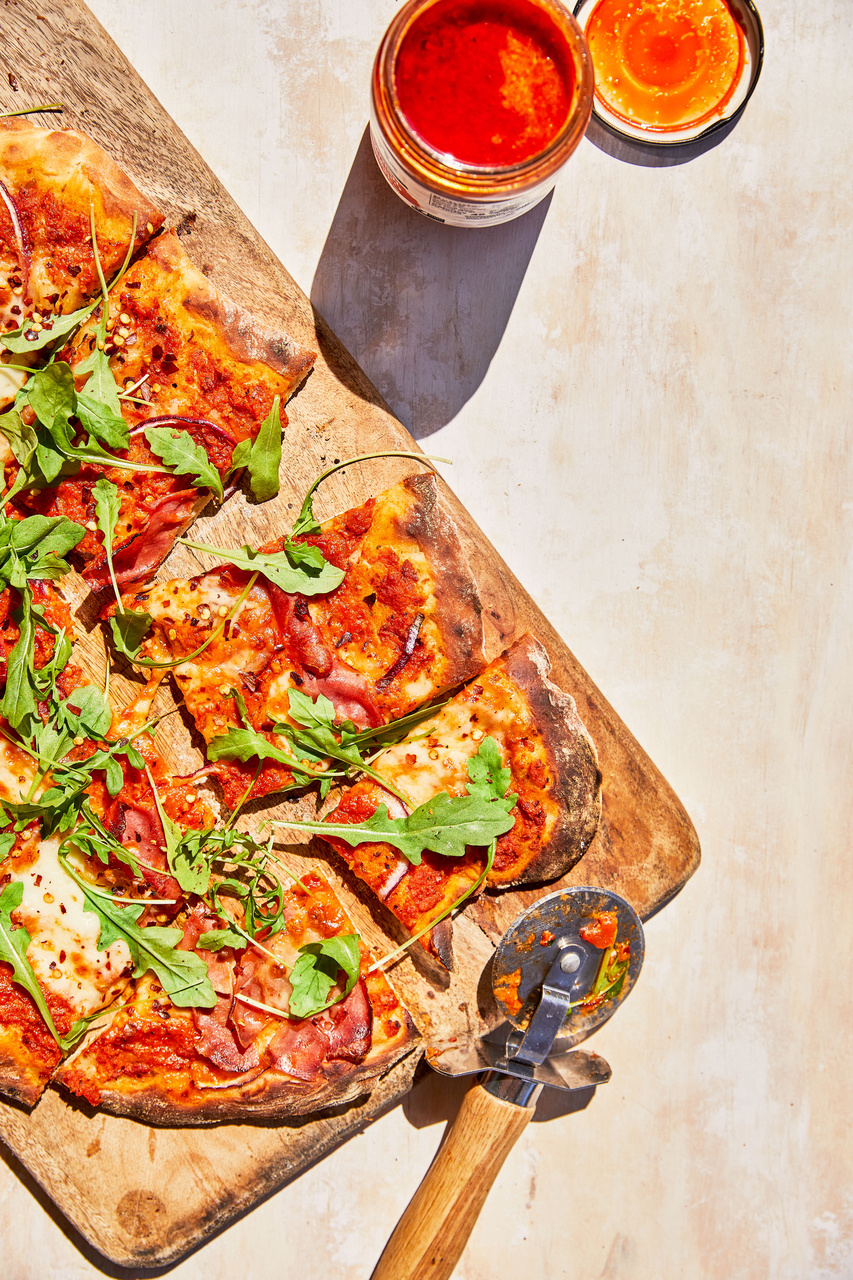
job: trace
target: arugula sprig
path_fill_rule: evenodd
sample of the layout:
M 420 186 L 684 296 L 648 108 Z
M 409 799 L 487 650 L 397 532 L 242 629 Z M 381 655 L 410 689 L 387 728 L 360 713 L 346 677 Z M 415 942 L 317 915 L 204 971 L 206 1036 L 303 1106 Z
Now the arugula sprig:
M 61 853 L 58 858 L 63 868 L 78 885 L 84 895 L 84 910 L 94 912 L 100 921 L 98 947 L 102 952 L 115 942 L 122 941 L 128 946 L 134 966 L 133 977 L 138 977 L 150 970 L 177 1007 L 212 1008 L 217 1001 L 206 962 L 192 951 L 175 949 L 183 936 L 183 929 L 155 926 L 139 927 L 138 920 L 146 906 L 146 902 L 119 907 L 111 895 L 87 881 L 75 871 L 66 854 Z
M 354 987 L 360 973 L 360 948 L 358 934 L 332 936 L 320 942 L 306 944 L 299 949 L 298 957 L 289 976 L 292 989 L 289 1000 L 289 1012 L 299 1019 L 312 1017 L 346 998 Z M 340 970 L 347 976 L 343 990 L 330 997 L 331 990 L 337 985 Z
M 33 821 L 39 821 L 42 837 L 72 831 L 82 822 L 86 830 L 98 825 L 89 803 L 89 792 L 96 772 L 103 772 L 108 793 L 115 797 L 124 785 L 124 773 L 117 757 L 125 756 L 132 768 L 144 769 L 144 757 L 128 739 L 109 740 L 103 735 L 112 720 L 109 705 L 96 687 L 86 685 L 83 690 L 75 691 L 65 703 L 55 698 L 51 705 L 67 718 L 63 729 L 64 737 L 59 737 L 51 718 L 37 729 L 33 745 L 4 734 L 40 766 L 27 797 L 20 801 L 4 800 L 0 809 L 1 820 L 14 823 L 14 830 L 21 831 Z M 97 741 L 96 749 L 84 759 L 72 760 L 65 755 L 72 737 L 76 739 L 83 735 Z M 123 849 L 101 827 L 101 836 L 115 852 Z M 37 794 L 41 781 L 49 773 L 51 786 Z M 82 706 L 68 704 L 75 698 Z M 89 699 L 80 696 L 91 689 Z M 141 728 L 140 733 L 149 730 L 149 725 Z
M 77 392 L 72 368 L 65 361 L 53 361 L 36 371 L 17 393 L 13 407 L 0 416 L 0 431 L 7 439 L 19 466 L 15 480 L 2 499 L 5 504 L 24 489 L 48 487 L 58 479 L 75 474 L 83 463 L 126 471 L 170 474 L 168 467 L 132 461 L 112 453 L 109 449 L 127 449 L 129 442 L 129 430 L 126 421 L 105 402 L 86 392 Z M 79 430 L 74 421 L 83 429 L 84 440 L 76 443 Z M 85 363 L 78 372 L 85 372 Z
M 19 636 L 8 657 L 6 683 L 0 706 L 0 712 L 13 728 L 30 738 L 40 722 L 37 712 L 37 703 L 44 700 L 53 688 L 57 676 L 70 659 L 71 648 L 66 636 L 47 620 L 42 606 L 34 601 L 30 580 L 56 580 L 71 570 L 65 557 L 79 542 L 85 532 L 81 526 L 63 517 L 32 516 L 20 521 L 7 519 L 0 510 L 0 589 L 11 586 L 19 593 L 19 603 L 13 611 L 13 620 L 18 625 Z M 37 626 L 55 636 L 54 655 L 41 674 L 35 666 L 35 636 Z
M 296 539 L 317 534 L 321 527 L 314 514 L 313 501 L 317 489 L 322 482 L 337 471 L 354 463 L 387 457 L 411 458 L 419 462 L 447 460 L 407 451 L 385 451 L 358 456 L 338 462 L 319 475 L 310 486 L 296 520 L 280 551 L 263 553 L 244 545 L 238 548 L 221 548 L 205 543 L 184 539 L 177 540 L 193 550 L 217 556 L 245 570 L 259 572 L 289 594 L 311 596 L 330 593 L 343 581 L 346 572 L 327 561 L 319 547 Z M 264 476 L 271 484 L 272 462 L 264 474 L 260 458 L 258 464 L 257 483 L 263 485 Z
M 108 570 L 116 598 L 118 611 L 124 614 L 124 609 L 114 569 L 112 551 L 114 536 L 120 512 L 120 495 L 117 486 L 102 477 L 93 487 L 92 494 L 95 504 L 97 525 L 104 538 L 103 544 L 108 566 Z
M 288 541 L 283 551 L 265 554 L 246 545 L 236 549 L 222 549 L 212 545 L 181 538 L 179 542 L 193 550 L 221 557 L 241 569 L 261 574 L 285 592 L 310 596 L 329 593 L 343 582 L 345 571 L 325 560 L 319 548 Z
M 487 736 L 467 765 L 469 778 L 464 796 L 454 796 L 441 792 L 403 818 L 391 818 L 386 804 L 380 804 L 370 818 L 360 823 L 276 821 L 270 825 L 304 830 L 341 839 L 352 846 L 368 842 L 386 842 L 396 848 L 414 865 L 419 865 L 425 849 L 447 857 L 463 857 L 468 847 L 489 846 L 491 842 L 511 829 L 516 818 L 510 816 L 518 795 L 506 794 L 511 776 L 510 770 L 503 768 L 498 743 Z
M 221 502 L 224 495 L 222 480 L 218 470 L 211 462 L 205 449 L 196 443 L 188 431 L 168 426 L 151 426 L 144 431 L 145 437 L 153 453 L 160 458 L 171 473 L 188 476 L 199 486 L 211 490 Z
M 250 489 L 257 502 L 267 501 L 278 494 L 280 488 L 279 477 L 282 452 L 282 427 L 280 413 L 280 398 L 276 396 L 269 414 L 262 424 L 254 441 L 246 440 L 239 442 L 233 451 L 230 472 L 231 476 L 245 467 L 248 476 Z
M 373 731 L 359 731 L 351 720 L 336 725 L 334 704 L 322 694 L 313 699 L 295 689 L 288 690 L 290 716 L 295 723 L 277 722 L 272 730 L 287 746 L 279 746 L 266 735 L 252 727 L 244 697 L 234 688 L 229 694 L 234 699 L 243 724 L 213 738 L 207 745 L 208 759 L 270 760 L 283 764 L 294 774 L 294 786 L 304 786 L 315 781 L 320 781 L 321 797 L 325 798 L 333 782 L 354 772 L 362 772 L 372 777 L 404 802 L 409 803 L 408 797 L 375 771 L 365 759 L 361 747 L 362 742 L 373 741 Z M 329 761 L 337 761 L 344 768 L 329 768 Z

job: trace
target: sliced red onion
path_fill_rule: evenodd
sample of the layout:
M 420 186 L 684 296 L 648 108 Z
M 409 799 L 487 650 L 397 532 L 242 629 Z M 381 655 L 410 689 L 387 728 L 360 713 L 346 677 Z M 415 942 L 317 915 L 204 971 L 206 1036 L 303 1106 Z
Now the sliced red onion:
M 418 613 L 409 631 L 403 651 L 395 662 L 384 675 L 377 680 L 375 688 L 380 692 L 384 692 L 391 682 L 404 668 L 412 656 L 419 633 L 424 620 L 424 614 Z
M 206 427 L 236 447 L 238 439 L 224 428 L 208 419 L 193 418 L 176 415 L 154 416 L 133 429 L 133 433 L 152 426 L 159 426 L 174 425 L 178 427 L 186 426 Z
M 392 869 L 387 880 L 378 892 L 378 897 L 384 901 L 397 886 L 404 877 L 410 865 L 407 859 L 401 856 Z
M 203 779 L 208 776 L 216 774 L 217 770 L 215 766 L 206 766 L 189 775 L 174 776 L 172 780 L 173 787 L 193 783 Z
M 9 213 L 16 239 L 21 270 L 23 290 L 22 297 L 26 298 L 29 293 L 29 284 L 31 272 L 31 258 L 26 233 L 21 222 L 17 207 L 13 198 L 4 183 L 0 180 L 0 196 Z

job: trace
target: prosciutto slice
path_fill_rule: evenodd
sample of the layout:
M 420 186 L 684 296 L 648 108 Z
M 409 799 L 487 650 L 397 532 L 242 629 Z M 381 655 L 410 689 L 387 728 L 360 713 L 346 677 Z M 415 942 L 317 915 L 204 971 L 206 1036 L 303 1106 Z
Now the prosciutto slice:
M 142 875 L 146 883 L 150 884 L 159 898 L 181 900 L 183 895 L 177 880 L 169 873 L 165 851 L 165 839 L 160 819 L 153 806 L 149 808 L 134 803 L 126 804 L 119 797 L 107 817 L 107 827 L 125 847 L 135 846 Z
M 196 1044 L 197 1050 L 212 1063 L 224 1070 L 243 1073 L 257 1068 L 261 1062 L 254 1044 L 243 1050 L 238 1044 L 228 1023 L 232 1001 L 230 996 L 218 996 L 216 1005 L 212 1011 L 193 1009 L 193 1018 L 201 1038 Z
M 372 1044 L 372 1011 L 364 981 L 360 979 L 345 1000 L 320 1014 L 314 1020 L 329 1040 L 327 1057 L 331 1059 L 343 1059 L 355 1063 L 363 1061 Z
M 113 566 L 118 587 L 125 589 L 145 582 L 155 571 L 171 549 L 179 533 L 191 523 L 200 497 L 198 490 L 188 489 L 167 494 L 152 508 L 145 529 L 113 553 Z M 84 569 L 83 576 L 97 587 L 109 585 L 110 579 L 106 556 Z
M 273 1065 L 287 1074 L 308 1082 L 316 1078 L 327 1055 L 330 1043 L 329 1039 L 311 1019 L 297 1022 L 285 1022 L 270 1043 L 268 1051 Z
M 241 995 L 273 1007 L 285 1008 L 292 988 L 283 965 L 276 964 L 268 957 L 249 948 L 241 958 L 235 976 L 234 988 L 235 1000 L 231 1018 L 231 1023 L 237 1040 L 244 1048 L 253 1043 L 271 1018 L 269 1014 L 244 1003 L 239 999 Z
M 273 583 L 267 581 L 266 586 L 276 627 L 289 657 L 302 678 L 300 690 L 312 699 L 323 694 L 334 704 L 337 720 L 350 720 L 360 727 L 374 727 L 382 723 L 382 715 L 378 708 L 369 682 L 346 664 L 326 641 L 310 616 L 307 605 L 302 597 L 289 594 Z

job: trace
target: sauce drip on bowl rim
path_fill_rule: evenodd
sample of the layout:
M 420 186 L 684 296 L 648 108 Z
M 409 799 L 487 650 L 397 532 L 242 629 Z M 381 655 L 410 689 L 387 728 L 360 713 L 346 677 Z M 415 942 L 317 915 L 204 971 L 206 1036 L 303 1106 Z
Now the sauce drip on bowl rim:
M 527 161 L 546 149 L 566 123 L 572 104 L 575 81 L 573 59 L 563 36 L 548 12 L 529 0 L 440 0 L 415 18 L 399 47 L 395 71 L 395 87 L 400 109 L 410 128 L 433 150 L 470 166 L 501 167 Z
M 651 132 L 664 133 L 693 128 L 722 115 L 742 81 L 748 55 L 744 30 L 728 0 L 599 0 L 591 12 L 585 29 L 595 67 L 596 97 L 616 119 Z

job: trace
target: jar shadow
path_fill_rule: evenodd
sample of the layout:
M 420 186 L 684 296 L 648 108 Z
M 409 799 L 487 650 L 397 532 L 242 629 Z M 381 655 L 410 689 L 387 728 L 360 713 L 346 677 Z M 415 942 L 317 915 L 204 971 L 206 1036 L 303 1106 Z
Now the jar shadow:
M 670 167 L 685 164 L 705 154 L 725 140 L 736 126 L 741 117 L 740 111 L 735 117 L 705 136 L 678 144 L 663 146 L 652 142 L 648 143 L 613 132 L 593 115 L 586 133 L 586 138 L 600 150 L 618 160 L 641 167 Z
M 450 422 L 478 388 L 501 341 L 550 205 L 551 195 L 517 220 L 494 227 L 462 228 L 443 226 L 412 210 L 391 191 L 377 167 L 365 129 L 323 248 L 311 288 L 311 301 L 415 438 L 423 439 Z

